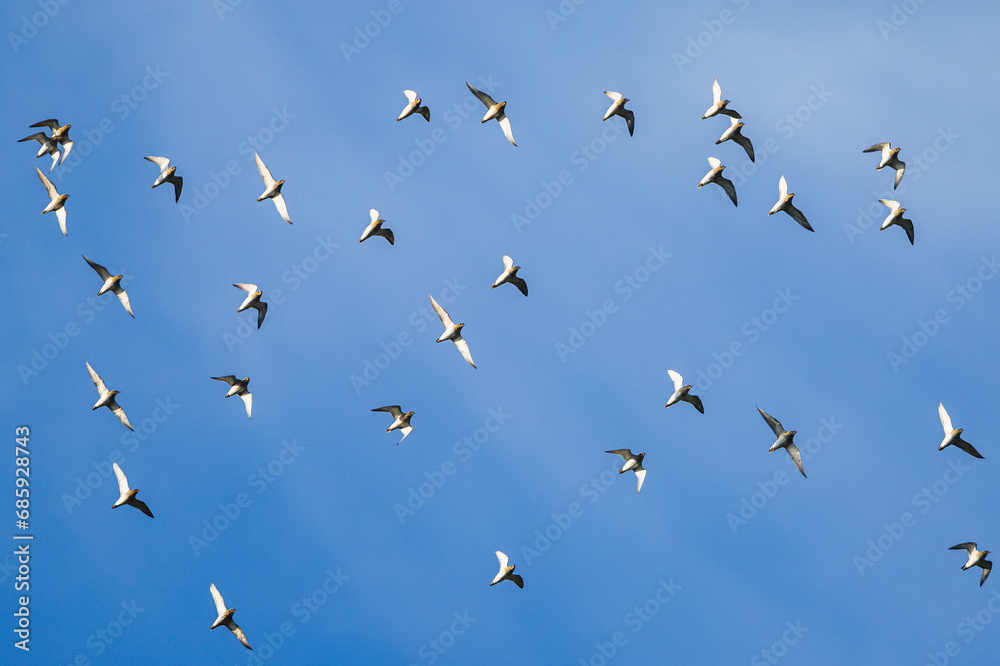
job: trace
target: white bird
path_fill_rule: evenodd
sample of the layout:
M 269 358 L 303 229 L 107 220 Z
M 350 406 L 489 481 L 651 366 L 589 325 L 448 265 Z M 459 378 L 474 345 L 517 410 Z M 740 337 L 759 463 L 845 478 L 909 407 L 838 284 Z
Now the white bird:
M 282 218 L 291 225 L 292 223 L 288 214 L 286 204 L 281 194 L 281 190 L 285 180 L 275 181 L 267 167 L 264 164 L 257 153 L 255 151 L 255 158 L 258 170 L 263 180 L 266 189 L 257 200 L 258 202 L 270 198 L 273 202 Z
M 373 409 L 372 412 L 388 412 L 394 417 L 394 421 L 386 430 L 387 433 L 397 429 L 403 433 L 403 436 L 397 444 L 401 443 L 414 428 L 410 425 L 410 420 L 415 412 L 411 411 L 403 413 L 399 405 L 392 405 Z
M 954 429 L 950 417 L 940 401 L 938 409 L 940 420 L 944 430 L 944 438 L 938 448 L 939 451 L 943 450 L 948 446 L 953 445 L 957 447 L 972 456 L 981 459 L 985 458 L 971 445 L 960 437 L 964 429 Z
M 73 145 L 68 136 L 68 132 L 71 127 L 71 124 L 62 125 L 55 119 L 49 119 L 29 125 L 32 127 L 48 127 L 52 133 L 51 139 L 56 142 L 62 144 L 64 147 Z M 66 147 L 67 153 L 71 148 Z
M 735 207 L 737 204 L 737 195 L 735 187 L 732 181 L 724 177 L 722 173 L 725 168 L 717 158 L 713 157 L 708 157 L 708 162 L 712 168 L 701 180 L 698 184 L 698 189 L 709 183 L 715 183 L 723 189 L 732 201 Z
M 109 391 L 101 378 L 87 362 L 86 365 L 91 379 L 100 394 L 100 398 L 91 410 L 96 410 L 102 406 L 106 406 L 113 412 L 120 422 L 130 430 L 134 431 L 124 411 L 116 402 L 115 396 L 119 394 L 118 390 Z
M 35 159 L 47 154 L 52 154 L 52 163 L 49 170 L 50 173 L 54 167 L 61 162 L 62 153 L 60 153 L 58 143 L 54 141 L 43 132 L 38 132 L 17 141 L 20 142 L 35 140 L 41 144 L 38 152 Z
M 237 311 L 238 313 L 242 312 L 251 307 L 258 310 L 258 317 L 257 324 L 259 330 L 264 320 L 268 307 L 267 303 L 260 300 L 262 293 L 255 284 L 245 283 L 236 283 L 232 285 L 248 293 L 247 297 L 239 307 Z
M 235 608 L 226 608 L 226 605 L 221 595 L 214 584 L 212 582 L 210 589 L 218 614 L 217 618 L 210 628 L 211 631 L 220 626 L 226 626 L 246 648 L 252 650 L 243 631 L 235 622 L 232 618 L 235 612 Z
M 517 276 L 517 271 L 522 267 L 516 266 L 510 256 L 504 255 L 502 259 L 504 264 L 505 269 L 493 284 L 491 288 L 495 288 L 503 284 L 508 283 L 513 285 L 519 289 L 526 297 L 528 294 L 528 288 L 525 281 L 521 278 Z
M 408 105 L 404 108 L 397 119 L 397 123 L 415 113 L 422 115 L 426 121 L 430 122 L 430 112 L 428 106 L 421 106 L 422 98 L 418 98 L 415 92 L 411 90 L 404 90 L 404 94 L 409 101 Z
M 773 445 L 769 448 L 769 452 L 773 452 L 780 448 L 784 448 L 790 456 L 798 469 L 805 478 L 806 476 L 802 464 L 800 451 L 792 441 L 797 431 L 785 431 L 781 423 L 765 412 L 758 405 L 757 409 L 774 433 L 777 439 Z
M 446 340 L 452 340 L 467 362 L 474 368 L 477 368 L 472 359 L 468 344 L 461 335 L 461 331 L 465 324 L 463 323 L 455 324 L 446 311 L 429 295 L 431 304 L 445 328 L 444 333 L 435 341 L 439 343 Z
M 810 231 L 814 231 L 803 213 L 792 204 L 794 193 L 789 194 L 787 190 L 787 184 L 783 174 L 779 181 L 779 199 L 769 212 L 768 215 L 783 211 L 785 212 L 803 227 Z
M 491 119 L 496 119 L 500 125 L 507 139 L 516 147 L 517 145 L 513 138 L 509 119 L 505 115 L 504 111 L 505 109 L 506 101 L 498 103 L 493 100 L 491 96 L 475 88 L 466 82 L 467 88 L 486 106 L 488 110 L 481 121 L 481 125 Z
M 633 454 L 630 449 L 620 449 L 616 450 L 605 451 L 607 453 L 619 455 L 626 461 L 622 468 L 619 471 L 619 475 L 632 469 L 635 473 L 637 478 L 637 494 L 641 489 L 645 478 L 646 470 L 641 466 L 646 453 Z
M 41 213 L 44 214 L 55 211 L 62 232 L 67 236 L 65 203 L 69 196 L 68 194 L 59 194 L 52 182 L 36 167 L 36 171 L 40 180 L 45 188 L 50 199 L 50 202 Z
M 880 231 L 888 228 L 893 225 L 899 226 L 905 230 L 909 242 L 913 245 L 914 241 L 914 230 L 912 220 L 908 219 L 902 217 L 907 208 L 901 208 L 898 201 L 883 199 L 879 199 L 880 203 L 890 208 L 890 212 L 880 228 Z
M 120 301 L 130 316 L 134 317 L 130 304 L 129 298 L 125 290 L 121 287 L 120 283 L 123 277 L 122 274 L 112 276 L 105 267 L 90 260 L 84 255 L 82 255 L 85 260 L 97 273 L 104 282 L 98 293 L 98 296 L 102 295 L 109 291 L 113 291 Z
M 246 413 L 251 419 L 252 399 L 252 395 L 248 390 L 249 376 L 241 380 L 232 375 L 218 377 L 213 377 L 211 379 L 226 382 L 230 387 L 225 398 L 235 395 L 239 396 L 245 404 Z
M 744 125 L 741 121 L 734 117 L 730 117 L 731 126 L 722 135 L 719 140 L 716 141 L 716 145 L 726 141 L 731 140 L 742 146 L 753 163 L 755 161 L 754 150 L 751 141 L 743 135 L 741 131 Z
M 894 184 L 894 190 L 898 187 L 905 170 L 905 162 L 900 161 L 898 158 L 899 147 L 892 149 L 889 142 L 880 142 L 869 147 L 862 151 L 866 153 L 871 152 L 881 152 L 880 162 L 876 168 L 876 172 L 887 166 L 895 170 L 896 174 Z
M 733 110 L 726 108 L 730 101 L 721 99 L 721 87 L 716 78 L 713 82 L 713 103 L 701 118 L 704 119 L 720 114 L 726 115 L 737 119 L 741 118 L 740 114 Z
M 35 159 L 51 152 L 53 156 L 53 162 L 49 169 L 50 173 L 56 164 L 61 164 L 68 156 L 74 145 L 67 135 L 71 125 L 67 124 L 60 126 L 59 122 L 55 118 L 31 124 L 30 127 L 48 127 L 52 133 L 51 137 L 47 137 L 44 133 L 36 133 L 18 141 L 37 140 L 42 145 Z M 62 148 L 61 156 L 59 152 L 60 144 Z
M 151 511 L 145 503 L 137 498 L 138 489 L 130 489 L 128 481 L 125 475 L 117 463 L 113 462 L 113 468 L 117 478 L 120 494 L 119 499 L 113 504 L 112 509 L 116 508 L 124 504 L 128 504 L 138 509 L 150 517 L 154 517 Z
M 625 109 L 624 105 L 631 100 L 624 97 L 619 93 L 612 91 L 605 91 L 604 94 L 613 100 L 611 105 L 606 112 L 601 121 L 605 121 L 611 117 L 617 115 L 625 119 L 630 136 L 633 136 L 634 126 L 634 113 L 630 110 Z
M 693 405 L 700 413 L 704 414 L 704 408 L 701 399 L 697 396 L 690 394 L 691 385 L 685 385 L 682 376 L 675 371 L 667 369 L 674 386 L 674 391 L 665 405 L 665 409 L 681 401 L 687 402 Z
M 509 580 L 515 583 L 519 588 L 523 589 L 523 580 L 522 576 L 513 573 L 516 565 L 508 565 L 508 556 L 500 551 L 495 551 L 500 566 L 500 570 L 489 585 L 492 586 L 504 580 Z
M 179 199 L 183 184 L 183 178 L 175 175 L 176 170 L 176 166 L 170 166 L 170 160 L 164 157 L 146 156 L 145 159 L 158 165 L 160 169 L 160 173 L 152 186 L 153 189 L 165 182 L 169 182 L 174 186 L 175 192 L 175 204 Z
M 373 236 L 379 236 L 383 237 L 392 245 L 394 245 L 394 235 L 390 228 L 383 229 L 382 225 L 386 220 L 380 219 L 378 210 L 372 208 L 370 211 L 370 217 L 371 221 L 364 231 L 359 241 L 359 243 Z
M 949 550 L 967 550 L 969 557 L 968 562 L 960 568 L 964 571 L 974 566 L 978 566 L 983 569 L 980 584 L 981 588 L 991 571 L 992 563 L 984 558 L 991 552 L 987 550 L 983 551 L 978 551 L 976 542 L 966 542 L 950 547 Z

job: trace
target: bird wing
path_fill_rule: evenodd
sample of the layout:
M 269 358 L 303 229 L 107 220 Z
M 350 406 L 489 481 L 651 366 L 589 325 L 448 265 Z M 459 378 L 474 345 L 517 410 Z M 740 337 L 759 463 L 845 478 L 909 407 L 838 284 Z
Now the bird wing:
M 905 218 L 900 218 L 897 223 L 900 226 L 904 229 L 907 235 L 909 241 L 913 246 L 914 240 L 914 231 L 912 222 L 913 221 Z
M 454 326 L 454 323 L 446 311 L 429 295 L 432 306 L 440 320 L 446 329 Z
M 97 389 L 102 396 L 108 392 L 107 388 L 104 382 L 88 363 L 87 361 L 86 365 L 91 379 Z
M 391 414 L 394 418 L 400 417 L 403 413 L 399 405 L 391 405 L 373 409 L 372 408 L 371 412 L 387 412 Z
M 410 103 L 413 103 L 417 99 L 417 95 L 415 91 L 409 90 L 403 90 L 404 94 Z
M 420 114 L 424 117 L 427 122 L 430 122 L 430 112 L 428 106 L 420 106 L 414 111 Z
M 891 145 L 887 142 L 881 142 L 873 145 L 863 150 L 864 153 L 875 152 L 880 152 L 886 149 Z
M 84 255 L 82 255 L 89 265 L 95 270 L 102 280 L 106 280 L 111 276 L 105 267 L 90 260 Z
M 945 435 L 949 435 L 954 429 L 949 415 L 941 402 L 940 401 L 938 411 L 940 420 L 944 430 Z
M 879 202 L 888 207 L 893 211 L 897 210 L 900 206 L 899 201 L 884 199 L 880 199 Z
M 130 504 L 152 518 L 154 517 L 151 511 L 146 503 L 133 496 L 128 503 Z
M 973 551 L 978 549 L 976 542 L 966 542 L 955 545 L 949 548 L 951 550 L 965 550 L 971 555 Z
M 787 183 L 785 178 L 782 174 L 779 181 L 779 200 L 784 198 L 787 194 Z
M 513 137 L 509 119 L 504 115 L 503 117 L 498 119 L 498 121 L 502 129 L 504 134 L 509 141 L 511 143 L 516 147 L 517 145 Z
M 226 624 L 227 627 L 246 648 L 252 650 L 251 646 L 250 646 L 242 629 L 231 618 Z
M 636 469 L 635 472 L 637 479 L 637 494 L 641 490 L 646 474 L 646 469 Z
M 716 78 L 713 82 L 713 104 L 716 104 L 720 102 L 722 98 L 721 91 L 721 87 Z
M 174 185 L 175 191 L 175 203 L 179 201 L 183 185 L 183 178 L 178 176 L 174 176 L 166 179 Z
M 613 100 L 617 101 L 623 97 L 620 93 L 612 91 L 604 91 L 604 94 Z
M 899 162 L 900 166 L 897 168 L 896 173 L 894 184 L 894 190 L 898 187 L 905 170 L 905 163 Z
M 714 157 L 708 157 L 707 159 L 709 163 L 712 168 L 713 169 L 717 168 L 721 166 L 721 161 Z
M 258 286 L 254 284 L 248 283 L 234 283 L 233 287 L 236 287 L 250 294 L 252 294 L 258 291 Z
M 50 200 L 55 200 L 60 196 L 56 188 L 50 180 L 36 167 L 36 171 L 39 177 L 49 196 Z
M 472 367 L 477 368 L 472 358 L 468 343 L 459 335 L 452 340 L 465 359 Z
M 668 369 L 667 372 L 673 383 L 675 391 L 680 390 L 684 385 L 682 376 L 680 374 L 673 370 Z
M 278 194 L 271 198 L 280 215 L 287 223 L 292 224 L 288 214 L 286 204 L 281 194 Z
M 626 120 L 627 126 L 630 136 L 633 136 L 634 130 L 634 112 L 627 109 L 623 109 L 621 113 Z
M 252 401 L 252 394 L 247 391 L 239 394 L 245 405 L 246 411 L 249 419 L 251 417 Z
M 111 410 L 123 425 L 125 425 L 129 430 L 134 431 L 134 428 L 130 424 L 128 419 L 123 409 L 116 401 L 112 400 L 109 406 Z
M 785 206 L 785 212 L 804 228 L 810 231 L 814 231 L 802 212 L 790 203 Z
M 372 224 L 373 224 L 379 220 L 380 215 L 378 211 L 376 209 L 372 208 L 371 210 L 370 208 L 370 219 Z
M 124 288 L 123 289 L 118 283 L 113 290 L 116 295 L 119 299 L 128 313 L 134 318 L 134 315 L 131 308 L 129 298 Z
M 611 450 L 605 452 L 607 453 L 620 455 L 624 460 L 630 460 L 633 456 L 632 452 L 628 449 L 619 449 L 617 450 Z
M 498 559 L 500 566 L 501 570 L 505 569 L 508 565 L 508 556 L 502 552 L 497 550 L 495 553 Z
M 258 317 L 257 324 L 259 330 L 263 322 L 267 312 L 268 304 L 261 301 L 259 301 L 252 306 L 258 311 Z
M 47 120 L 41 121 L 34 124 L 30 125 L 30 127 L 47 127 L 53 131 L 58 130 L 60 126 L 57 119 L 49 119 Z
M 62 232 L 64 236 L 68 236 L 66 227 L 67 217 L 65 207 L 56 210 L 56 215 Z
M 469 89 L 487 108 L 493 107 L 496 103 L 491 96 L 475 88 L 467 82 L 465 83 Z
M 220 616 L 228 611 L 222 596 L 214 584 L 213 582 L 210 586 L 210 590 L 218 613 Z
M 522 576 L 517 574 L 512 574 L 507 578 L 515 583 L 519 588 L 523 589 L 524 585 Z M 985 581 L 985 573 L 983 579 Z
M 267 167 L 264 164 L 257 153 L 255 151 L 255 157 L 257 168 L 267 188 L 276 183 Z
M 799 471 L 802 473 L 803 477 L 807 478 L 802 465 L 801 454 L 798 448 L 793 443 L 789 443 L 785 447 Z
M 704 414 L 704 409 L 702 401 L 698 396 L 688 394 L 681 399 L 693 405 L 700 413 Z
M 228 384 L 228 385 L 233 386 L 237 382 L 237 378 L 233 375 L 227 375 L 229 376 L 215 377 L 210 377 L 214 380 L 222 381 Z
M 397 446 L 404 440 L 413 429 L 413 426 L 405 426 L 399 430 L 404 434 L 398 443 L 397 441 Z
M 745 136 L 740 132 L 738 132 L 733 136 L 733 140 L 745 150 L 752 162 L 755 162 L 754 150 L 750 139 Z M 730 118 L 733 123 L 739 122 L 734 118 Z
M 146 156 L 143 158 L 158 165 L 160 168 L 161 173 L 167 170 L 169 167 L 170 160 L 164 157 L 150 156 Z
M 517 276 L 513 276 L 508 279 L 508 282 L 514 285 L 521 291 L 523 295 L 528 296 L 528 288 L 525 280 Z
M 768 414 L 758 406 L 757 407 L 758 411 L 774 433 L 776 437 L 780 437 L 785 430 L 779 421 Z
M 982 568 L 983 570 L 980 583 L 980 588 L 984 584 L 991 570 L 992 562 L 984 560 L 982 562 Z
M 42 132 L 39 132 L 28 136 L 22 139 L 18 140 L 18 142 L 22 142 L 31 140 L 35 140 L 44 145 L 50 141 L 50 137 Z
M 732 181 L 720 175 L 719 174 L 715 181 L 726 193 L 734 204 L 734 205 L 738 205 L 737 200 L 737 195 L 735 187 Z
M 63 149 L 61 156 L 58 162 L 60 164 L 65 161 L 73 147 L 73 141 L 67 140 L 62 143 Z M 55 164 L 55 159 L 54 161 L 53 167 Z M 53 157 L 55 158 L 55 154 Z
M 969 443 L 959 437 L 952 441 L 952 444 L 956 446 L 968 454 L 980 459 L 984 459 L 984 457 Z
M 507 255 L 503 255 L 502 259 L 505 269 L 505 270 L 509 270 L 513 267 L 514 263 L 512 258 Z
M 117 479 L 119 490 L 121 495 L 124 495 L 128 493 L 130 489 L 127 478 L 117 462 L 113 462 L 113 468 Z

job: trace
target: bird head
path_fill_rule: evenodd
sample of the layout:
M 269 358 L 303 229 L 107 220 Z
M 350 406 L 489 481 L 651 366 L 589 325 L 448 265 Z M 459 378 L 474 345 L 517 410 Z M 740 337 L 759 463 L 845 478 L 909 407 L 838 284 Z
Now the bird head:
M 119 282 L 124 277 L 123 274 L 114 275 L 112 279 L 116 282 Z
M 410 411 L 403 415 L 404 420 L 405 419 L 407 419 L 413 416 L 415 413 L 414 411 Z
M 113 397 L 119 394 L 119 391 L 117 390 L 112 390 L 108 392 L 109 397 Z
M 262 296 L 262 291 L 260 290 L 258 290 L 254 292 L 254 297 L 258 298 Z
M 792 430 L 788 432 L 789 438 L 794 437 L 795 434 L 797 434 L 797 432 L 796 430 Z
M 460 323 L 456 325 L 456 330 L 459 331 L 464 328 L 465 324 L 464 323 Z

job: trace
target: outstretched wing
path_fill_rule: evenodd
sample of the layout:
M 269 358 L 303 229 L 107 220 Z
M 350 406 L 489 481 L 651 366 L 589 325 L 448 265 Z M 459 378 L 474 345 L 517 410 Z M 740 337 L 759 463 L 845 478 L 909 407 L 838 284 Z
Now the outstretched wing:
M 88 264 L 95 270 L 102 280 L 106 280 L 111 276 L 105 267 L 90 260 L 84 255 L 82 255 Z
M 255 157 L 257 168 L 267 188 L 276 183 L 267 167 L 264 164 L 257 153 L 255 151 Z
M 466 361 L 474 368 L 477 368 L 472 358 L 468 343 L 460 335 L 452 339 L 454 343 L 459 350 Z
M 944 429 L 945 435 L 949 435 L 954 429 L 949 415 L 941 402 L 940 401 L 938 410 L 941 423 Z
M 796 466 L 803 476 L 807 478 L 802 465 L 801 454 L 798 448 L 792 443 L 790 443 L 785 447 Z
M 292 224 L 288 213 L 286 204 L 281 194 L 278 194 L 271 198 L 280 215 L 287 223 Z
M 127 479 L 117 462 L 113 462 L 113 468 L 117 479 L 119 490 L 121 495 L 124 495 L 128 493 L 130 489 Z
M 673 383 L 675 391 L 680 390 L 684 385 L 682 376 L 680 374 L 673 370 L 668 369 L 667 372 Z
M 971 555 L 972 551 L 977 549 L 977 544 L 974 542 L 967 542 L 958 544 L 949 548 L 951 550 L 965 550 Z
M 633 456 L 633 455 L 630 449 L 619 449 L 617 450 L 611 450 L 605 452 L 607 453 L 620 455 L 624 460 L 630 460 Z
M 391 414 L 394 418 L 398 418 L 399 416 L 404 415 L 399 405 L 392 405 L 373 409 L 370 411 L 375 412 L 387 412 Z
M 99 392 L 102 396 L 108 392 L 107 388 L 104 382 L 89 364 L 89 362 L 86 362 L 88 372 L 92 381 Z
M 161 173 L 167 170 L 169 167 L 170 160 L 164 157 L 150 156 L 146 156 L 143 158 L 158 165 L 160 168 Z
M 776 437 L 780 437 L 785 430 L 779 421 L 765 412 L 758 406 L 757 409 L 774 433 Z
M 54 201 L 56 199 L 60 196 L 52 182 L 36 167 L 36 171 L 40 180 L 45 188 L 50 199 Z
M 469 89 L 487 108 L 493 107 L 496 103 L 491 96 L 475 88 L 469 84 L 467 81 L 466 84 Z
M 506 138 L 516 147 L 517 145 L 513 137 L 509 118 L 504 115 L 501 119 L 498 120 Z
M 875 152 L 880 152 L 886 149 L 891 145 L 887 142 L 881 142 L 873 145 L 863 150 L 864 153 Z
M 501 569 L 505 569 L 508 565 L 508 556 L 500 551 L 494 551 L 498 559 Z
M 454 323 L 446 311 L 429 295 L 432 306 L 443 325 L 447 328 L 454 326 Z
M 219 615 L 223 614 L 228 610 L 223 599 L 221 595 L 214 584 L 213 582 L 210 586 L 210 590 L 215 603 L 216 608 Z

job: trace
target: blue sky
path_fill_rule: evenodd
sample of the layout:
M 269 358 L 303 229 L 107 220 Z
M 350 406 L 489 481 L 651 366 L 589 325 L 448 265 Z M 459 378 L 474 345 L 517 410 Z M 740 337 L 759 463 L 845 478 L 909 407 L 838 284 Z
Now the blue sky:
M 753 0 L 624 7 L 600 2 L 423 3 L 406 0 L 326 5 L 205 2 L 135 7 L 45 0 L 3 6 L 4 175 L 13 193 L 0 241 L 8 320 L 0 335 L 7 444 L 20 424 L 31 428 L 31 654 L 15 657 L 41 663 L 729 664 L 976 663 L 996 655 L 1000 578 L 983 585 L 948 546 L 968 540 L 995 549 L 998 490 L 989 472 L 1000 455 L 996 403 L 997 239 L 990 189 L 998 176 L 989 131 L 999 60 L 992 3 L 849 2 L 823 6 Z M 68 238 L 60 234 L 36 175 L 29 124 L 52 117 L 73 125 L 74 152 L 50 176 L 68 199 Z M 727 119 L 702 119 L 717 77 L 758 153 L 756 165 L 732 142 L 716 146 Z M 755 404 L 798 431 L 808 480 L 779 452 Z M 466 365 L 428 308 L 433 294 L 464 327 L 478 370 Z M 938 401 L 986 459 L 939 451 Z M 214 581 L 255 649 L 247 652 L 224 630 L 211 632 Z M 899 146 L 908 169 L 898 190 L 864 148 L 882 140 Z M 467 80 L 506 101 L 517 149 L 464 87 Z M 110 463 L 117 460 L 157 518 L 111 506 L 118 496 Z M 784 215 L 768 216 L 782 174 L 817 233 L 809 234 Z M 255 148 L 284 187 L 291 227 L 261 195 Z M 108 294 L 81 254 L 125 276 L 135 320 Z M 137 433 L 100 409 L 85 361 L 115 390 Z M 185 182 L 179 205 L 165 187 L 149 190 L 158 172 L 143 155 L 168 155 Z M 663 410 L 672 389 L 666 370 L 678 370 L 705 401 L 705 416 L 683 404 Z M 260 284 L 271 309 L 261 330 L 254 327 L 233 282 Z M 716 185 L 697 189 L 710 155 L 722 160 L 740 195 L 736 209 Z M 644 451 L 648 476 L 640 494 L 605 449 Z M 900 199 L 917 231 L 912 248 L 898 227 L 879 232 L 885 197 Z M 606 89 L 626 94 L 637 119 L 633 138 L 618 117 L 602 123 Z M 417 412 L 403 445 L 373 408 L 391 403 Z M 531 290 L 528 299 L 509 286 L 491 290 L 505 254 L 513 256 Z M 250 376 L 254 418 L 210 376 Z M 487 585 L 498 570 L 494 550 L 507 552 L 526 586 Z M 357 242 L 374 206 L 397 239 Z M 418 92 L 432 116 L 396 122 L 407 87 Z M 13 544 L 2 557 L 6 609 L 16 611 Z M 2 492 L 14 511 L 10 474 Z

